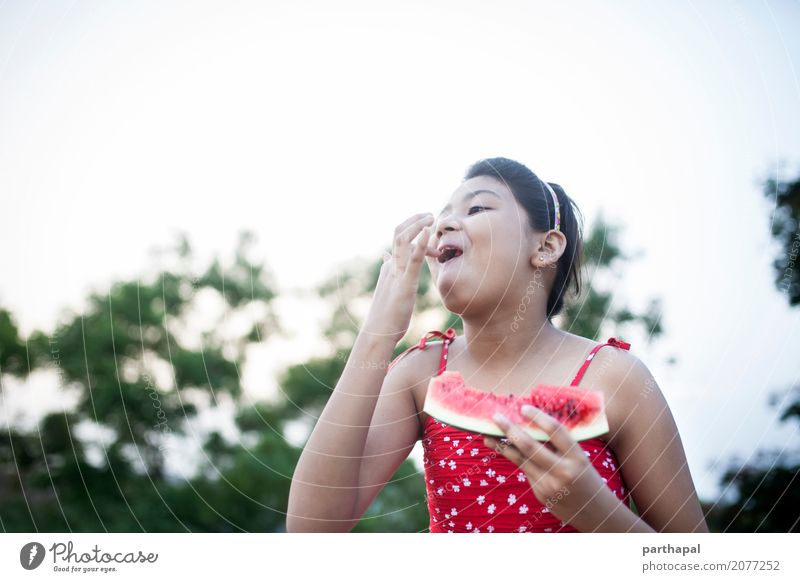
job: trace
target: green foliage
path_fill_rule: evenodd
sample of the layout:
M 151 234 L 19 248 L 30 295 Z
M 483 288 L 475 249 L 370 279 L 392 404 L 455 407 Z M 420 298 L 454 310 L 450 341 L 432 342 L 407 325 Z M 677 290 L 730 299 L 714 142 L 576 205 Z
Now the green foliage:
M 73 409 L 45 416 L 32 431 L 8 426 L 0 435 L 0 527 L 6 531 L 156 531 L 284 531 L 289 488 L 300 451 L 286 436 L 313 425 L 339 379 L 361 323 L 359 315 L 373 294 L 382 260 L 351 262 L 316 290 L 331 305 L 331 316 L 323 329 L 333 353 L 289 366 L 278 376 L 280 398 L 269 402 L 249 403 L 240 392 L 240 375 L 248 346 L 282 332 L 271 306 L 277 292 L 265 267 L 248 258 L 255 238 L 243 233 L 230 263 L 214 258 L 205 269 L 195 271 L 192 246 L 184 235 L 161 257 L 170 264 L 134 280 L 113 282 L 105 292 L 91 292 L 81 313 L 70 313 L 49 333 L 37 331 L 22 339 L 11 314 L 0 309 L 0 372 L 24 377 L 30 368 L 57 371 L 59 387 L 78 395 Z M 426 531 L 428 522 L 424 477 L 411 460 L 406 460 L 373 502 L 354 531 Z M 459 317 L 443 310 L 426 266 L 422 269 L 414 320 L 439 319 L 445 327 L 464 328 Z M 227 399 L 235 404 L 235 435 L 198 431 L 195 420 Z M 597 330 L 611 299 L 599 291 L 585 302 L 581 315 L 587 330 Z M 599 270 L 624 260 L 614 245 L 596 236 L 589 241 Z M 186 456 L 178 446 L 199 445 L 191 473 L 176 472 L 167 457 Z M 641 323 L 654 314 L 633 314 L 620 310 L 610 314 L 622 323 Z M 413 330 L 395 347 L 395 356 L 414 344 L 425 330 Z M 199 313 L 207 320 L 204 329 L 196 329 Z M 231 320 L 246 321 L 246 325 L 227 326 Z
M 4 309 L 0 308 L 0 372 L 22 377 L 26 375 L 28 371 L 27 358 L 27 353 L 24 341 L 20 338 L 18 329 L 11 313 Z
M 730 460 L 721 477 L 721 483 L 726 493 L 717 503 L 706 505 L 708 523 L 712 531 L 743 532 L 800 532 L 800 447 L 797 439 L 780 450 L 759 450 L 754 460 L 743 463 L 734 459 Z M 781 415 L 781 422 L 795 422 L 800 424 L 800 386 L 796 386 L 788 394 L 788 402 Z M 775 406 L 779 401 L 776 394 L 772 397 L 771 405 Z
M 172 507 L 176 514 L 191 531 L 260 531 L 264 532 L 285 531 L 285 519 L 291 476 L 300 454 L 299 449 L 289 446 L 280 434 L 265 429 L 253 447 L 235 446 L 219 443 L 214 447 L 205 446 L 207 451 L 216 449 L 213 456 L 205 464 L 206 470 L 177 491 L 175 497 L 177 502 Z
M 282 517 L 265 518 L 241 500 L 243 490 L 257 504 L 280 507 L 298 451 L 273 432 L 257 441 L 253 448 L 222 441 L 216 433 L 206 436 L 188 428 L 201 410 L 212 410 L 224 394 L 236 401 L 240 396 L 240 372 L 248 345 L 279 331 L 271 303 L 275 297 L 274 285 L 265 268 L 247 259 L 255 238 L 243 232 L 230 265 L 215 258 L 204 272 L 192 272 L 193 252 L 184 236 L 166 256 L 175 266 L 129 281 L 113 282 L 107 292 L 90 294 L 84 312 L 71 314 L 49 334 L 37 330 L 29 339 L 32 367 L 57 371 L 60 385 L 78 393 L 77 405 L 69 412 L 48 415 L 29 433 L 9 426 L 0 440 L 0 459 L 3 467 L 0 524 L 7 531 L 219 531 L 247 529 L 271 531 L 280 527 Z M 166 473 L 166 450 L 183 435 L 199 442 L 207 459 L 216 459 L 216 477 L 202 473 L 197 479 L 181 479 Z M 24 345 L 7 311 L 0 312 L 0 355 L 4 373 L 24 374 Z M 217 319 L 196 335 L 187 331 L 204 305 L 201 297 L 220 306 Z M 227 321 L 249 321 L 243 332 L 226 331 Z M 226 495 L 225 505 L 208 507 L 205 501 Z M 231 519 L 220 516 L 220 507 L 231 508 Z M 98 432 L 101 436 L 81 436 L 81 431 Z
M 661 304 L 659 299 L 653 297 L 642 312 L 635 312 L 625 305 L 618 305 L 620 298 L 614 296 L 620 286 L 616 284 L 619 279 L 621 264 L 633 258 L 623 253 L 619 240 L 621 228 L 616 225 L 608 224 L 600 214 L 584 241 L 584 263 L 582 271 L 582 290 L 580 295 L 565 303 L 565 308 L 561 316 L 560 326 L 572 333 L 595 340 L 611 335 L 625 338 L 626 331 L 635 327 L 644 328 L 648 342 L 664 333 L 661 323 Z
M 796 439 L 779 450 L 759 450 L 753 459 L 746 462 L 731 458 L 720 479 L 726 493 L 716 503 L 706 504 L 707 520 L 712 531 L 745 532 L 800 532 L 800 445 Z M 779 182 L 773 179 L 765 180 L 763 193 L 775 204 L 771 216 L 771 234 L 780 245 L 780 250 L 773 262 L 776 288 L 787 295 L 788 303 L 793 306 L 800 304 L 800 229 L 800 178 L 787 182 Z M 800 386 L 794 386 L 782 398 L 780 392 L 772 395 L 770 405 L 774 407 L 787 401 L 780 415 L 780 423 L 800 422 Z
M 291 366 L 286 370 L 281 379 L 280 384 L 284 395 L 295 409 L 295 415 L 308 414 L 316 417 L 324 407 L 344 368 L 345 360 L 341 358 L 336 357 L 332 358 L 315 358 L 305 363 Z
M 800 177 L 792 181 L 778 181 L 771 178 L 764 182 L 764 194 L 774 205 L 774 210 L 771 214 L 771 234 L 781 246 L 781 251 L 776 257 L 773 262 L 775 277 L 775 285 L 781 292 L 786 293 L 789 304 L 793 306 L 800 304 L 800 228 Z

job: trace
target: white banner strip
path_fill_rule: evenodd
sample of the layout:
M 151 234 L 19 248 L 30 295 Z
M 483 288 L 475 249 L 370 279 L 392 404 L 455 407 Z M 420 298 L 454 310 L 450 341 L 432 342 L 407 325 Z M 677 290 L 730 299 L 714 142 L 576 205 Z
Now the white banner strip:
M 800 580 L 797 561 L 799 537 L 789 534 L 418 534 L 4 534 L 0 535 L 0 580 L 90 579 L 121 580 L 167 580 L 171 576 L 197 576 L 207 580 L 220 577 L 267 580 L 295 575 L 304 579 L 362 581 L 423 579 L 427 577 L 494 581 L 502 579 L 539 580 L 544 576 L 558 576 L 572 580 L 581 576 L 604 579 L 692 579 Z

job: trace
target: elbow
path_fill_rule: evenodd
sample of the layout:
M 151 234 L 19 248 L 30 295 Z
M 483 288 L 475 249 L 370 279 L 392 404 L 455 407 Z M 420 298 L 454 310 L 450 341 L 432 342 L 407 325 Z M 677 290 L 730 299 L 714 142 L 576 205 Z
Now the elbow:
M 336 504 L 324 499 L 320 499 L 319 492 L 303 487 L 298 487 L 294 481 L 290 488 L 285 525 L 287 533 L 349 533 L 361 519 L 352 519 L 352 513 L 343 513 L 341 504 Z
M 343 516 L 330 515 L 327 511 L 322 511 L 318 508 L 314 508 L 304 503 L 293 503 L 290 496 L 285 523 L 287 533 L 349 533 L 358 523 L 359 519 L 348 519 Z
M 286 533 L 308 533 L 313 530 L 308 529 L 306 521 L 308 520 L 299 519 L 299 518 L 287 515 L 286 524 Z
M 303 522 L 297 518 L 287 513 L 286 523 L 285 524 L 287 534 L 288 533 L 303 533 L 307 531 L 303 527 Z

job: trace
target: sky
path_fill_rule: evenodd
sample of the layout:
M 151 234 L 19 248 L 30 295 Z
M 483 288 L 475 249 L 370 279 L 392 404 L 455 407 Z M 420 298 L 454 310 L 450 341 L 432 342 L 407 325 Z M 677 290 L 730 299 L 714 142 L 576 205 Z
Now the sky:
M 248 228 L 258 236 L 258 253 L 279 281 L 279 313 L 291 336 L 259 347 L 242 381 L 253 400 L 275 394 L 274 372 L 327 349 L 314 332 L 328 315 L 307 291 L 353 258 L 375 258 L 390 242 L 394 227 L 415 212 L 439 212 L 473 161 L 500 155 L 523 162 L 544 179 L 562 184 L 591 224 L 600 213 L 623 228 L 622 247 L 636 258 L 626 266 L 613 302 L 639 309 L 655 296 L 663 300 L 665 336 L 652 347 L 634 336 L 632 350 L 651 369 L 673 410 L 699 493 L 715 495 L 719 463 L 736 454 L 745 460 L 760 447 L 784 447 L 797 433 L 776 423 L 777 410 L 766 408 L 767 394 L 799 382 L 800 310 L 792 310 L 774 286 L 771 263 L 780 251 L 769 235 L 772 209 L 759 184 L 766 178 L 789 179 L 800 175 L 800 83 L 798 76 L 800 5 L 796 2 L 473 2 L 16 2 L 0 2 L 0 238 L 0 304 L 12 311 L 24 332 L 52 328 L 64 309 L 79 309 L 84 296 L 118 278 L 138 277 L 153 265 L 152 248 L 170 244 L 178 231 L 187 232 L 200 257 L 231 254 L 238 232 Z M 6 386 L 6 405 L 21 414 L 50 405 L 58 388 L 45 376 Z

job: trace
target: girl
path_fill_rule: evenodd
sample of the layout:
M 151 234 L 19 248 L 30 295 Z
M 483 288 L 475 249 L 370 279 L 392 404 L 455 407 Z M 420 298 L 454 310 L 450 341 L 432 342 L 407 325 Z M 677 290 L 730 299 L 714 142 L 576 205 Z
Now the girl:
M 430 213 L 414 215 L 396 227 L 392 255 L 384 257 L 372 304 L 346 366 L 301 455 L 291 485 L 287 515 L 287 531 L 350 531 L 420 438 L 423 444 L 431 532 L 602 532 L 707 531 L 678 432 L 667 403 L 647 368 L 627 351 L 630 345 L 613 338 L 602 345 L 556 328 L 550 320 L 560 312 L 569 286 L 579 291 L 581 236 L 574 203 L 558 185 L 543 182 L 523 164 L 504 158 L 492 158 L 474 163 L 436 220 Z M 551 436 L 548 444 L 537 442 L 506 418 L 494 418 L 506 437 L 494 438 L 455 429 L 421 412 L 430 377 L 447 369 L 460 372 L 469 386 L 502 394 L 524 394 L 537 384 L 580 386 L 604 392 L 610 430 L 605 436 L 576 443 L 559 422 L 535 408 L 528 411 L 529 418 Z M 465 334 L 457 338 L 453 330 L 431 332 L 389 364 L 394 348 L 408 330 L 424 257 L 446 308 L 462 318 Z M 429 335 L 442 337 L 440 349 L 426 349 Z M 630 509 L 631 498 L 639 515 Z

